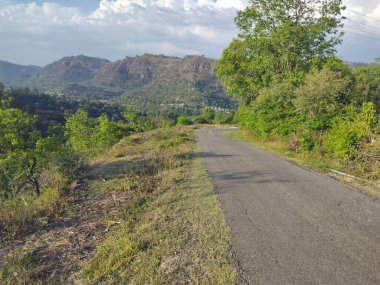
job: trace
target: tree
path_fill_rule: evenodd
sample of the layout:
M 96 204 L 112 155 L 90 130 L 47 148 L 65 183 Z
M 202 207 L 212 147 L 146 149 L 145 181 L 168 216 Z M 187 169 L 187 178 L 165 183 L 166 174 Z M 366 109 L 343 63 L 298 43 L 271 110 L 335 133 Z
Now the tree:
M 296 90 L 296 97 L 294 101 L 296 110 L 300 116 L 309 126 L 312 130 L 322 130 L 329 127 L 333 118 L 339 114 L 350 103 L 349 99 L 349 95 L 351 91 L 351 81 L 349 77 L 341 77 L 339 73 L 330 70 L 326 68 L 325 69 L 307 74 L 305 78 L 305 83 Z
M 202 111 L 201 115 L 203 119 L 207 122 L 205 123 L 212 123 L 214 119 L 215 115 L 214 111 L 208 107 L 205 107 Z
M 117 123 L 109 121 L 107 116 L 106 115 L 102 115 L 97 119 L 98 121 L 98 126 L 97 126 L 92 138 L 90 139 L 94 140 L 94 144 L 96 148 L 100 150 L 113 145 L 115 143 L 124 135 L 122 130 Z
M 338 28 L 341 27 L 341 0 L 251 0 L 251 5 L 244 10 L 238 12 L 235 22 L 240 31 L 239 35 L 223 52 L 222 56 L 217 65 L 217 75 L 224 83 L 227 92 L 244 99 L 247 104 L 258 96 L 263 87 L 269 87 L 273 81 L 285 80 L 296 85 L 300 84 L 304 75 L 313 68 L 321 69 L 329 59 L 334 58 L 335 46 L 341 42 L 342 33 L 338 32 Z
M 28 184 L 32 184 L 37 194 L 40 194 L 40 185 L 36 176 L 37 164 L 37 157 L 34 151 L 36 143 L 40 137 L 40 132 L 36 130 L 35 125 L 37 120 L 36 116 L 30 116 L 18 109 L 9 108 L 4 104 L 0 109 L 0 188 L 0 196 L 7 197 L 19 193 Z
M 82 110 L 81 110 L 66 120 L 65 129 L 65 134 L 68 140 L 68 143 L 76 153 L 86 156 L 91 156 L 94 152 L 94 147 L 92 138 L 94 134 L 97 123 L 95 119 L 89 117 L 88 113 Z

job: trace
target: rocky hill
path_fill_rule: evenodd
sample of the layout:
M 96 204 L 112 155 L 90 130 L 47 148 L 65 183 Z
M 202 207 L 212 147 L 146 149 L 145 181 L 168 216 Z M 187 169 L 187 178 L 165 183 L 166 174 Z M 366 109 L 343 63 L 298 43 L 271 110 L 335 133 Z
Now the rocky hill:
M 112 100 L 133 105 L 143 109 L 161 107 L 199 109 L 203 106 L 211 106 L 225 108 L 230 108 L 233 104 L 230 98 L 226 96 L 220 82 L 216 79 L 215 72 L 216 61 L 202 56 L 188 56 L 181 58 L 158 55 L 144 54 L 143 56 L 129 57 L 113 62 L 104 59 L 81 56 L 65 57 L 42 68 L 36 68 L 26 77 L 22 81 L 18 80 L 23 86 L 36 87 L 42 91 L 49 93 L 54 93 L 77 99 L 104 100 Z M 4 81 L 4 78 L 10 78 L 0 74 L 0 81 Z
M 94 77 L 95 73 L 105 65 L 111 63 L 105 59 L 95 58 L 79 55 L 80 56 L 65 57 L 48 65 L 44 67 L 37 73 L 31 77 L 31 81 L 39 86 L 43 88 L 48 88 L 61 87 L 65 86 L 69 84 L 81 84 L 86 82 L 90 80 Z

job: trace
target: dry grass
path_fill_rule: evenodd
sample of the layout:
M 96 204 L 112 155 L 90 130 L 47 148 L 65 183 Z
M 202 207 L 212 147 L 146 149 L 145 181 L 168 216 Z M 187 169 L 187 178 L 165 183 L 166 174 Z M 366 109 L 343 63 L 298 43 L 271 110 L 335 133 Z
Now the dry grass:
M 235 284 L 236 275 L 233 267 L 230 263 L 227 248 L 229 236 L 217 199 L 212 190 L 209 179 L 203 167 L 201 158 L 192 156 L 195 146 L 194 127 L 159 129 L 125 138 L 92 161 L 88 170 L 81 180 L 86 182 L 86 187 L 78 192 L 78 199 L 72 199 L 57 223 L 50 225 L 47 221 L 43 231 L 38 231 L 25 237 L 20 244 L 14 242 L 10 247 L 0 247 L 0 284 L 69 284 L 77 282 L 87 284 Z M 49 203 L 59 198 L 49 197 L 47 191 L 37 203 Z
M 69 201 L 69 197 L 64 197 L 63 192 L 66 182 L 62 175 L 53 170 L 43 173 L 46 183 L 43 183 L 44 187 L 43 193 L 38 197 L 35 195 L 30 194 L 16 197 L 5 201 L 0 201 L 0 240 L 4 241 L 11 240 L 29 232 L 42 227 L 50 221 L 54 220 L 61 214 L 62 210 Z
M 120 218 L 122 222 L 118 230 L 109 234 L 109 238 L 99 247 L 95 256 L 86 266 L 81 275 L 85 283 L 96 284 L 234 284 L 236 280 L 236 274 L 230 263 L 227 248 L 229 236 L 217 199 L 213 192 L 208 178 L 203 167 L 201 158 L 195 158 L 191 160 L 189 154 L 194 151 L 193 133 L 189 127 L 186 134 L 182 131 L 175 133 L 158 132 L 148 135 L 155 148 L 146 147 L 144 155 L 151 159 L 143 159 L 145 165 L 142 169 L 152 169 L 134 176 L 132 184 L 127 190 L 138 193 Z M 150 178 L 155 181 L 149 183 Z

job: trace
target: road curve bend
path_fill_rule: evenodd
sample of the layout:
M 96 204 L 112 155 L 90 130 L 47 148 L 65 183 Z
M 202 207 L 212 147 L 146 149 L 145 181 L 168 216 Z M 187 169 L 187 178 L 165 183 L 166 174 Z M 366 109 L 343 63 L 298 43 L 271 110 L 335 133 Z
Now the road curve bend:
M 218 195 L 228 224 L 231 230 L 232 240 L 231 251 L 240 274 L 238 284 L 326 284 L 359 285 L 380 284 L 380 202 L 355 189 L 319 173 L 300 167 L 277 156 L 243 143 L 227 138 L 224 133 L 228 129 L 201 129 L 198 134 L 206 167 L 212 178 L 215 191 Z

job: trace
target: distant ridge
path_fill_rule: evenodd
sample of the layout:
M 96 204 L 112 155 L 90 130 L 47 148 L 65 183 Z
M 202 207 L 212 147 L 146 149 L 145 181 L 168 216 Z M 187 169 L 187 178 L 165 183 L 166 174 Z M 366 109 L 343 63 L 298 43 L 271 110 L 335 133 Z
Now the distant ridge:
M 21 72 L 15 74 L 10 81 L 5 72 L 0 78 L 0 82 L 5 80 L 15 83 L 21 83 L 22 86 L 35 87 L 44 92 L 77 99 L 100 100 L 115 100 L 121 103 L 131 104 L 143 108 L 153 108 L 157 106 L 168 106 L 177 107 L 186 106 L 192 109 L 204 106 L 210 106 L 229 109 L 234 105 L 233 101 L 226 95 L 222 86 L 216 77 L 216 60 L 196 55 L 190 55 L 182 58 L 159 55 L 145 54 L 141 56 L 129 57 L 114 62 L 104 59 L 84 56 L 84 55 L 65 57 L 41 68 L 35 67 L 29 71 L 26 76 Z
M 5 84 L 18 84 L 23 85 L 24 81 L 30 79 L 31 76 L 35 74 L 40 70 L 41 70 L 41 67 L 37 66 L 29 65 L 28 66 L 20 65 L 0 60 L 0 81 Z
M 378 63 L 372 63 L 356 62 L 345 61 L 343 62 L 352 68 L 355 68 L 365 66 L 374 65 L 378 65 Z

